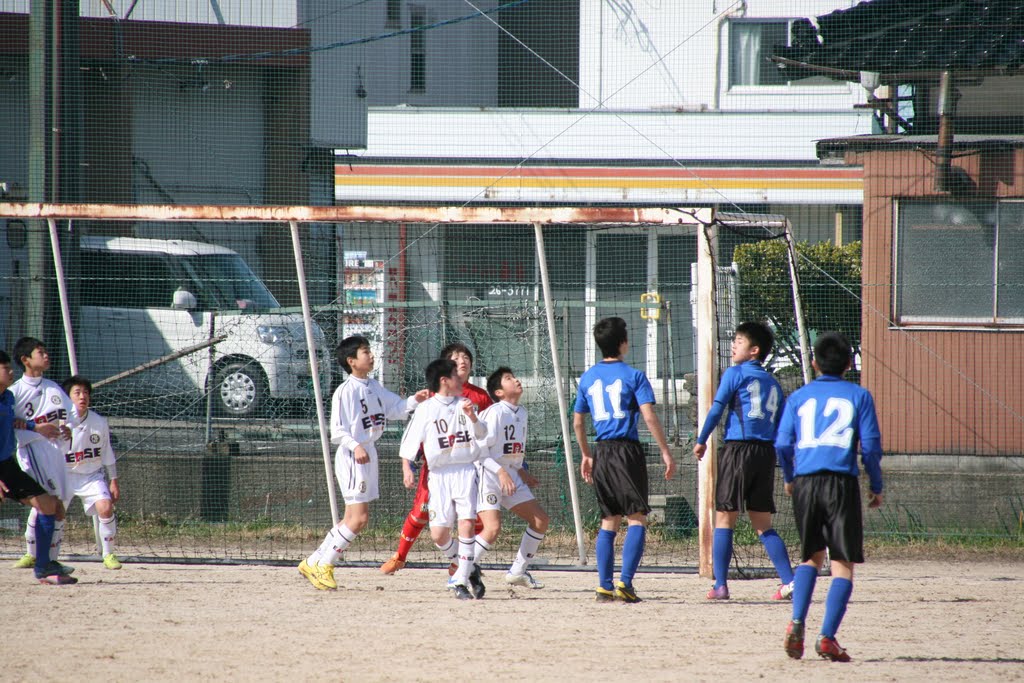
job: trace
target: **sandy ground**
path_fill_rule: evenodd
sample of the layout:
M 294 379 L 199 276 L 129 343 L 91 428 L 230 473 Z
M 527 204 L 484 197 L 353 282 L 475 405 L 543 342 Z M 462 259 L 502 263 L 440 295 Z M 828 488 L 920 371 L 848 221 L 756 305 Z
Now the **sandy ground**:
M 128 564 L 116 573 L 94 563 L 78 563 L 78 586 L 56 587 L 34 584 L 30 571 L 0 568 L 0 612 L 6 625 L 0 648 L 3 680 L 147 681 L 192 680 L 210 676 L 223 680 L 438 681 L 467 680 L 573 681 L 779 680 L 810 676 L 840 680 L 983 680 L 1024 680 L 1024 562 L 872 562 L 859 568 L 853 598 L 838 638 L 855 660 L 842 665 L 818 659 L 811 649 L 802 661 L 788 660 L 780 645 L 791 607 L 768 600 L 776 585 L 770 580 L 732 581 L 729 603 L 708 603 L 703 597 L 710 582 L 690 574 L 641 574 L 635 582 L 643 604 L 598 604 L 593 601 L 594 573 L 577 571 L 538 571 L 544 590 L 507 589 L 498 570 L 484 573 L 490 590 L 483 601 L 458 602 L 446 594 L 444 570 L 405 570 L 389 578 L 372 569 L 338 569 L 339 592 L 316 592 L 293 568 Z M 819 626 L 829 578 L 821 578 L 809 618 L 809 633 Z

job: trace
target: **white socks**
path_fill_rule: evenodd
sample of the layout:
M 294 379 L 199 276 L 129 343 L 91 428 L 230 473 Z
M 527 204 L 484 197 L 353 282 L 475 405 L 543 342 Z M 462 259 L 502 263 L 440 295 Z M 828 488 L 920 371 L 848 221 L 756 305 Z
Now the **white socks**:
M 307 560 L 307 564 L 335 564 L 339 559 L 341 555 L 351 544 L 357 536 L 345 524 L 341 524 L 331 529 L 318 549 L 311 554 Z
M 32 557 L 36 557 L 36 522 L 38 515 L 38 511 L 34 508 L 32 508 L 27 518 L 25 535 L 26 545 L 26 553 Z
M 116 518 L 112 516 L 108 519 L 99 517 L 99 529 L 101 540 L 102 555 L 105 557 L 113 552 L 113 541 L 116 534 Z
M 539 546 L 544 538 L 544 534 L 533 530 L 528 527 L 523 534 L 518 552 L 515 560 L 510 570 L 511 573 L 520 575 L 526 572 L 530 563 L 533 559 Z
M 51 561 L 57 561 L 60 554 L 60 550 L 64 532 L 65 520 L 55 520 L 54 529 L 49 555 Z
M 472 571 L 473 564 L 475 543 L 473 538 L 463 538 L 459 537 L 459 545 L 458 568 L 454 576 L 454 583 L 464 585 L 468 585 L 469 576 Z
M 474 542 L 474 563 L 478 565 L 482 563 L 483 559 L 490 550 L 492 546 L 479 535 L 476 535 Z

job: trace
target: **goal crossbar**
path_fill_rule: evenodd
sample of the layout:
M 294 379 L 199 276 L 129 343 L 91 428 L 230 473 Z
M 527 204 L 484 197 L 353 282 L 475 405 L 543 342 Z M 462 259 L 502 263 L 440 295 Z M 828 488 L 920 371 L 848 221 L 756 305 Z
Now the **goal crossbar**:
M 382 205 L 298 206 L 136 205 L 110 204 L 3 202 L 0 206 L 0 217 L 30 219 L 85 220 L 128 220 L 304 223 L 309 222 L 373 222 L 495 224 L 619 224 L 686 225 L 705 224 L 710 221 L 712 212 L 710 208 L 598 207 L 550 206 L 546 207 L 410 206 Z

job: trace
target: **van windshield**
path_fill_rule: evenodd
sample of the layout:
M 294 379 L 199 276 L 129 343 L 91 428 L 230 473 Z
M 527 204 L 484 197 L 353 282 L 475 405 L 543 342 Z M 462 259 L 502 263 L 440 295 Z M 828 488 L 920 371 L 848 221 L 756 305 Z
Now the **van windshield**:
M 182 257 L 178 261 L 192 276 L 195 281 L 202 283 L 204 291 L 195 293 L 202 309 L 266 309 L 277 308 L 281 306 L 263 283 L 251 270 L 241 257 L 233 254 L 213 254 Z

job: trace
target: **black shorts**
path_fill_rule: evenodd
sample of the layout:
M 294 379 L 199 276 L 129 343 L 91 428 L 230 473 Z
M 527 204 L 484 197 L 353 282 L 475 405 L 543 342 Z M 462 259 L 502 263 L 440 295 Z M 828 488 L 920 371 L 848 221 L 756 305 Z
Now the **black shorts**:
M 774 492 L 776 457 L 774 446 L 771 442 L 755 441 L 726 441 L 718 458 L 718 473 L 715 495 L 715 510 L 722 512 L 740 512 L 747 511 L 775 513 Z
M 646 460 L 643 448 L 638 442 L 627 440 L 608 440 L 596 442 L 593 448 L 593 482 L 597 499 L 603 518 L 640 513 L 646 515 L 651 511 L 648 502 L 649 487 Z
M 815 554 L 827 548 L 832 559 L 856 563 L 863 563 L 863 525 L 859 480 L 851 475 L 832 472 L 820 472 L 809 475 L 797 476 L 793 482 L 793 495 L 794 515 L 802 546 L 802 561 L 808 561 Z
M 21 469 L 15 457 L 10 457 L 0 462 L 0 479 L 6 486 L 8 490 L 5 497 L 19 501 L 47 493 L 44 489 L 30 476 Z

